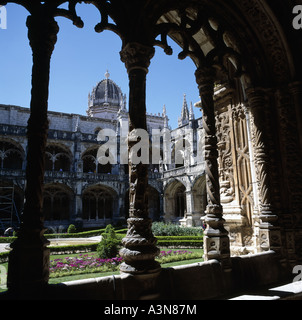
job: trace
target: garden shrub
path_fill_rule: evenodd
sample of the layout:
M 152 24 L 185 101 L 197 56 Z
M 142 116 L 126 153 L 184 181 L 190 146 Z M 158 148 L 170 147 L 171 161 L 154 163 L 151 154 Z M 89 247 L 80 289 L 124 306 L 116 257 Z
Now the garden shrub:
M 76 233 L 77 229 L 76 231 L 76 228 L 74 224 L 70 224 L 67 231 L 68 234 L 72 234 Z
M 203 234 L 203 229 L 200 227 L 184 227 L 174 224 L 170 223 L 158 222 L 153 222 L 152 227 L 152 231 L 155 236 L 202 236 Z
M 117 256 L 119 251 L 118 247 L 120 243 L 120 240 L 118 240 L 113 227 L 110 223 L 106 228 L 104 233 L 102 235 L 102 239 L 97 247 L 97 252 L 100 258 L 103 259 L 109 259 L 113 258 Z

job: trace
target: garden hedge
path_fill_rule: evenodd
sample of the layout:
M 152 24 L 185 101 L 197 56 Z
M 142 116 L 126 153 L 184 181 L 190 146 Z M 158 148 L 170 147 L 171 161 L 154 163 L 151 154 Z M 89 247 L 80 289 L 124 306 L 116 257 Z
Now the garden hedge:
M 203 248 L 203 237 L 199 236 L 156 236 L 157 240 L 157 245 L 161 247 L 176 248 Z M 96 251 L 98 243 L 92 243 L 88 244 L 69 245 L 59 246 L 49 246 L 51 254 L 67 254 L 85 252 Z M 98 230 L 91 231 L 69 234 L 68 233 L 62 234 L 45 234 L 45 237 L 49 239 L 62 238 L 83 238 L 101 235 L 106 229 L 100 229 Z M 117 239 L 121 241 L 126 235 L 127 229 L 122 229 L 115 231 L 116 233 Z M 17 237 L 0 237 L 0 243 L 10 243 L 14 241 Z M 8 252 L 0 253 L 0 263 L 6 262 L 8 259 Z
M 203 240 L 199 237 L 168 237 L 160 236 L 162 237 L 157 237 L 158 241 L 157 242 L 157 246 L 163 247 L 174 248 L 203 248 Z M 88 244 L 73 245 L 55 246 L 50 246 L 49 248 L 51 254 L 65 254 L 80 253 L 87 252 L 96 251 L 97 245 L 100 243 L 92 243 Z M 9 251 L 0 253 L 0 263 L 8 262 Z M 126 235 L 119 235 L 120 240 Z

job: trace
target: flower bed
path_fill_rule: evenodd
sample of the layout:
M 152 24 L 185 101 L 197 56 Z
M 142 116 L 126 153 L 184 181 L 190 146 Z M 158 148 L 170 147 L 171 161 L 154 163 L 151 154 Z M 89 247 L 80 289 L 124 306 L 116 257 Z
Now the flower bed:
M 95 256 L 95 254 L 81 254 L 74 257 L 68 257 L 56 259 L 50 261 L 50 277 L 55 277 L 74 274 L 87 273 L 99 272 L 116 271 L 119 265 L 123 259 L 119 257 L 114 258 L 110 259 L 102 259 Z
M 110 259 L 102 259 L 97 256 L 97 254 L 80 254 L 74 257 L 68 257 L 56 259 L 50 261 L 50 277 L 53 278 L 60 277 L 68 275 L 72 275 L 86 273 L 106 272 L 111 271 L 119 271 L 119 265 L 123 262 L 123 258 L 119 257 L 114 258 Z M 160 254 L 156 260 L 162 263 L 172 262 L 200 258 L 202 257 L 202 252 L 193 252 L 185 250 L 162 250 Z

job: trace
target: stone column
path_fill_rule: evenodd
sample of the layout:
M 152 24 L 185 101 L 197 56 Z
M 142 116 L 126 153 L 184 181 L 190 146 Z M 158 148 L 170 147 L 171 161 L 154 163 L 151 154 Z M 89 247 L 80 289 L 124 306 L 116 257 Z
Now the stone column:
M 292 96 L 296 111 L 298 128 L 299 132 L 300 144 L 301 152 L 302 150 L 302 82 L 294 82 L 289 85 L 290 92 Z
M 302 234 L 300 230 L 302 229 L 302 222 L 301 217 L 302 203 L 301 194 L 302 190 L 301 181 L 302 177 L 301 160 L 302 155 L 300 121 L 301 123 L 301 83 L 296 82 L 290 85 L 288 90 L 286 86 L 278 88 L 275 92 L 275 105 L 278 113 L 279 123 L 279 140 L 282 157 L 281 158 L 282 171 L 280 175 L 282 177 L 281 188 L 279 183 L 279 187 L 282 193 L 282 208 L 279 212 L 280 226 L 286 232 L 287 254 L 291 264 L 299 264 L 299 256 L 298 252 L 302 252 Z
M 47 114 L 50 62 L 51 56 L 57 39 L 56 35 L 60 29 L 54 19 L 38 15 L 28 17 L 27 21 L 28 35 L 33 54 L 32 85 L 30 112 L 30 117 L 28 123 L 27 135 L 28 139 L 28 147 L 26 173 L 26 180 L 25 201 L 24 210 L 21 216 L 21 224 L 17 239 L 11 246 L 12 250 L 9 257 L 8 278 L 8 288 L 12 291 L 23 292 L 27 294 L 42 287 L 48 283 L 49 273 L 49 250 L 47 246 L 49 242 L 44 238 L 44 221 L 42 212 L 43 196 L 44 164 L 44 156 L 47 138 L 48 124 Z
M 260 251 L 265 251 L 272 250 L 279 251 L 280 245 L 280 231 L 277 225 L 278 216 L 274 212 L 272 196 L 272 192 L 270 184 L 269 163 L 270 159 L 269 158 L 268 136 L 266 124 L 266 115 L 267 102 L 265 90 L 258 88 L 246 90 L 250 111 L 250 115 L 252 134 L 252 141 L 254 154 L 258 193 L 259 207 L 258 205 L 259 215 L 259 234 L 258 236 Z
M 206 178 L 207 198 L 208 204 L 205 212 L 206 216 L 204 220 L 206 224 L 206 229 L 204 233 L 204 246 L 205 260 L 216 259 L 220 261 L 227 267 L 230 262 L 230 246 L 228 233 L 224 227 L 223 210 L 220 199 L 220 190 L 218 164 L 218 155 L 216 131 L 215 121 L 214 104 L 213 95 L 214 97 L 214 69 L 210 68 L 198 68 L 195 74 L 201 99 L 201 104 L 203 116 L 203 126 L 205 134 L 205 154 L 204 152 Z
M 148 203 L 147 198 L 148 176 L 148 164 L 141 163 L 137 164 L 132 163 L 131 152 L 132 147 L 138 142 L 128 141 L 129 167 L 129 208 L 128 231 L 126 236 L 122 241 L 124 248 L 119 252 L 125 261 L 120 268 L 121 272 L 133 274 L 143 274 L 156 272 L 160 269 L 160 265 L 155 261 L 155 257 L 159 254 L 159 250 L 156 246 L 156 240 L 151 231 L 152 221 L 148 216 Z M 125 64 L 128 72 L 129 80 L 129 136 L 135 137 L 137 128 L 147 130 L 146 117 L 146 77 L 151 60 L 155 52 L 154 47 L 145 46 L 138 43 L 128 43 L 121 52 L 121 59 Z
M 186 190 L 185 193 L 186 208 L 186 212 L 185 216 L 182 220 L 184 221 L 183 225 L 188 227 L 192 227 L 195 226 L 194 215 L 194 204 L 193 193 L 191 187 L 191 186 L 188 187 L 190 188 Z

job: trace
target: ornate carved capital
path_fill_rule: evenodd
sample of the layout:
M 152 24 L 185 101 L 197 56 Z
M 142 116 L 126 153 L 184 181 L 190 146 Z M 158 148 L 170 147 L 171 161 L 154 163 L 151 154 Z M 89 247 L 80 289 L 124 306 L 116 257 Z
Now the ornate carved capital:
M 197 85 L 198 83 L 198 88 L 201 95 L 206 95 L 211 94 L 213 97 L 214 93 L 214 85 L 215 73 L 215 69 L 211 67 L 201 67 L 196 70 L 195 74 Z
M 129 74 L 131 70 L 136 69 L 141 69 L 148 73 L 148 69 L 150 65 L 151 60 L 153 57 L 155 53 L 155 51 L 154 47 L 148 46 L 133 42 L 134 43 L 129 43 L 124 47 L 120 53 L 121 61 L 124 62 L 128 72 Z

